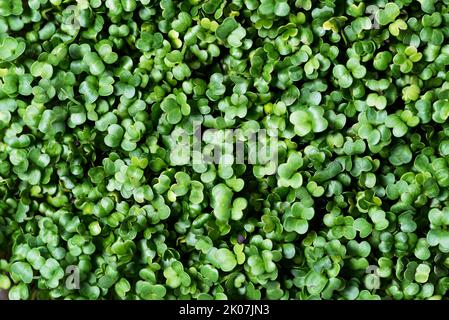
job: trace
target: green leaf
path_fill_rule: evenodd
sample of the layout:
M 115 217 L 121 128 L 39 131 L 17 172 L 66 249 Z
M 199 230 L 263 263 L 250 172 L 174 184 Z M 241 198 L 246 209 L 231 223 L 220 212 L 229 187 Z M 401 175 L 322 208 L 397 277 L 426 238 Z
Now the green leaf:
M 215 266 L 225 272 L 229 272 L 233 270 L 237 265 L 237 261 L 235 256 L 233 252 L 228 249 L 224 248 L 219 248 L 221 249 L 216 250 L 213 255 L 213 261 Z
M 11 269 L 10 270 L 12 278 L 16 280 L 17 281 L 21 281 L 27 284 L 31 283 L 33 279 L 33 272 L 32 268 L 28 263 L 24 262 L 16 262 L 11 265 Z
M 400 10 L 397 4 L 393 2 L 390 2 L 385 5 L 384 9 L 380 9 L 376 14 L 376 18 L 380 25 L 386 25 L 394 21 L 400 13 Z

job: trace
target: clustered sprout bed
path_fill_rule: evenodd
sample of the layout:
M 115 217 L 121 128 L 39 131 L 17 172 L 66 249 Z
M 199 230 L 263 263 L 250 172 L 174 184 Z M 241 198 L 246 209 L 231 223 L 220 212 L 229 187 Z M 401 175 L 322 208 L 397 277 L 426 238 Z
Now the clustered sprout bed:
M 160 0 L 1 0 L 0 5 L 0 289 L 13 299 L 445 299 L 449 286 L 449 99 L 449 0 L 345 0 Z M 244 134 L 262 129 L 277 137 L 278 165 L 236 164 L 178 165 L 171 154 L 177 146 L 170 133 L 180 129 L 192 133 L 192 122 L 199 121 L 204 129 L 241 129 Z M 79 271 L 80 288 L 67 286 L 67 268 Z

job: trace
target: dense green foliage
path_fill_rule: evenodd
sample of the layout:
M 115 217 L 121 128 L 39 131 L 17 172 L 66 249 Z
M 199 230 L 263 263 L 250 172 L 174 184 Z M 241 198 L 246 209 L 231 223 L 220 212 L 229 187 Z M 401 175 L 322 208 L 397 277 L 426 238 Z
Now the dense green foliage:
M 10 299 L 445 299 L 449 282 L 449 0 L 183 0 L 0 0 L 0 289 L 7 290 Z M 269 136 L 277 136 L 278 163 L 212 164 L 186 162 L 183 154 L 176 154 L 175 133 L 193 134 L 193 122 L 200 122 L 204 129 L 241 129 L 244 144 L 246 134 L 265 129 Z M 68 266 L 79 272 L 80 288 L 67 286 Z M 202 143 L 221 143 L 206 134 Z

